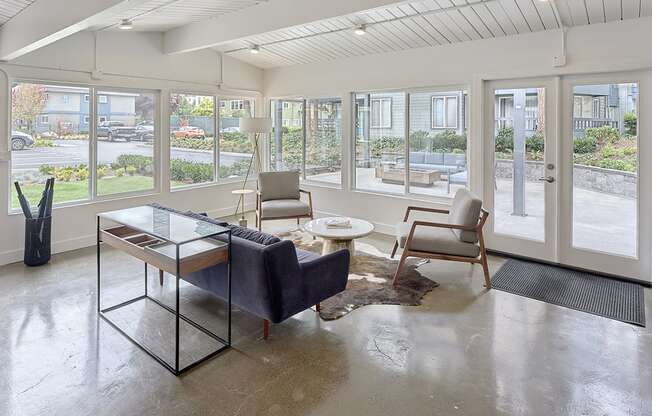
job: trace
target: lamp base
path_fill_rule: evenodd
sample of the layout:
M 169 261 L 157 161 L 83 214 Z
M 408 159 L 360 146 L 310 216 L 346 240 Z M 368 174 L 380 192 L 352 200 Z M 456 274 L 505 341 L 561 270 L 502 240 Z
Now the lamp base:
M 248 223 L 246 218 L 243 217 L 238 220 L 238 225 L 241 227 L 246 228 Z

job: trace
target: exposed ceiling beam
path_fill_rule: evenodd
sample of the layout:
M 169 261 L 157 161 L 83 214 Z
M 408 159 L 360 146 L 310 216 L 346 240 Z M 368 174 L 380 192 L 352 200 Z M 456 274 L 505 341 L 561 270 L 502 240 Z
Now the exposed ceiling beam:
M 9 61 L 45 46 L 111 18 L 117 13 L 138 6 L 148 0 L 46 0 L 35 2 L 10 20 L 0 27 L 0 61 Z
M 397 0 L 327 0 L 273 0 L 235 12 L 179 27 L 166 32 L 164 36 L 164 52 L 170 54 L 188 52 L 212 47 L 225 43 L 244 38 L 285 28 L 386 6 L 397 4 Z

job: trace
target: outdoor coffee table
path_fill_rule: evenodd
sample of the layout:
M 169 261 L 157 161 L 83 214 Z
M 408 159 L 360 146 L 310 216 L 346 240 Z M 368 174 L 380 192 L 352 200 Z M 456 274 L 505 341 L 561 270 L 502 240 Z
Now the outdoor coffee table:
M 441 180 L 441 172 L 437 170 L 410 169 L 409 173 L 410 175 L 410 185 L 429 187 L 436 182 Z M 384 183 L 390 183 L 403 184 L 405 181 L 405 169 L 403 168 L 390 167 L 383 170 L 381 174 L 381 178 Z
M 328 254 L 343 249 L 348 249 L 352 257 L 355 253 L 354 239 L 361 238 L 367 236 L 374 231 L 374 226 L 369 222 L 361 219 L 349 218 L 351 223 L 351 228 L 328 228 L 327 221 L 339 217 L 328 217 L 326 218 L 320 218 L 312 220 L 304 225 L 304 228 L 307 232 L 324 240 L 322 254 Z

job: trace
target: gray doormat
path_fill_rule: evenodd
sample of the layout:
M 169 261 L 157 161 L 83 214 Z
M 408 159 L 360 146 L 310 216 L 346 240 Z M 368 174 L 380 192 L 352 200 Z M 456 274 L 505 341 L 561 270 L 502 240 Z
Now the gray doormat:
M 585 272 L 577 271 L 549 265 L 512 259 L 509 259 L 494 276 L 492 280 L 492 288 L 588 313 L 636 325 L 645 327 L 645 314 L 644 291 L 642 286 L 638 284 L 609 278 Z

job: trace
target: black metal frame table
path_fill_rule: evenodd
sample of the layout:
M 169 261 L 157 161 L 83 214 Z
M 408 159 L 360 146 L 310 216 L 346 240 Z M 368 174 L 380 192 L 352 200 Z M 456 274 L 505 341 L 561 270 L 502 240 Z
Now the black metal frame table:
M 206 221 L 192 218 L 152 206 L 144 206 L 97 214 L 97 301 L 98 315 L 124 336 L 154 359 L 165 368 L 177 376 L 214 357 L 231 346 L 231 316 L 232 312 L 231 293 L 231 230 Z M 147 289 L 148 283 L 148 262 L 145 260 L 145 294 L 106 308 L 101 308 L 101 252 L 102 234 L 107 237 L 106 231 L 111 229 L 101 229 L 101 222 L 102 218 L 136 231 L 141 235 L 153 237 L 157 242 L 174 245 L 175 258 L 172 264 L 174 271 L 166 270 L 176 277 L 175 309 L 150 296 Z M 227 337 L 224 339 L 186 316 L 180 313 L 180 298 L 179 285 L 181 278 L 181 246 L 220 235 L 227 235 L 226 251 L 228 305 L 227 322 Z M 150 300 L 167 311 L 175 315 L 175 356 L 174 365 L 170 364 L 148 347 L 131 336 L 106 314 L 142 300 Z M 179 354 L 180 350 L 179 339 L 180 319 L 186 322 L 220 343 L 221 347 L 180 369 Z M 149 218 L 139 217 L 139 213 L 147 214 L 150 210 L 160 218 L 167 218 L 167 223 L 157 227 L 156 220 L 149 221 Z M 174 235 L 172 222 L 183 222 L 179 218 L 185 218 L 196 225 L 194 230 L 189 229 L 190 223 L 186 221 L 181 230 Z M 130 254 L 135 257 L 148 260 L 152 257 L 142 256 L 133 250 Z M 156 260 L 151 260 L 149 264 L 155 266 Z M 163 266 L 159 266 L 160 271 L 164 270 Z M 115 244 L 108 244 L 119 249 Z

